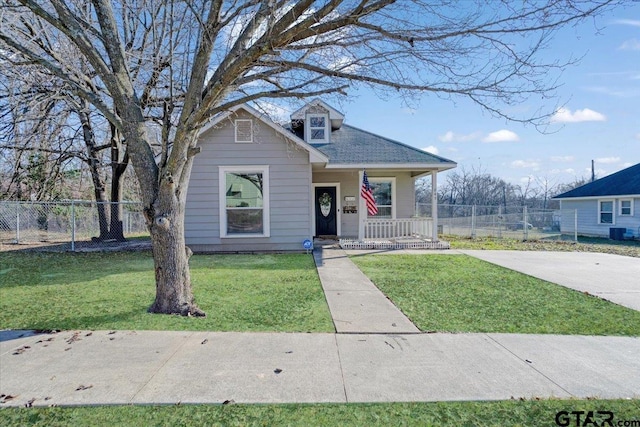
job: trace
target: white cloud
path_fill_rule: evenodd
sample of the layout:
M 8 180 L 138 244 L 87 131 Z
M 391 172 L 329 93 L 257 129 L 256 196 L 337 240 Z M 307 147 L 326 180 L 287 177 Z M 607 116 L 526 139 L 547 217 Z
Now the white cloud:
M 479 132 L 475 132 L 468 134 L 457 134 L 452 131 L 448 131 L 443 135 L 439 135 L 438 139 L 443 142 L 464 142 L 471 141 L 478 138 L 481 134 Z
M 507 130 L 502 130 L 496 131 L 489 134 L 481 140 L 484 142 L 490 143 L 493 142 L 512 142 L 519 141 L 519 136 L 514 132 Z
M 635 136 L 636 139 L 639 140 L 640 140 L 640 133 L 637 133 Z
M 576 157 L 568 155 L 570 156 L 553 156 L 549 159 L 553 162 L 557 162 L 562 163 L 571 162 L 575 160 L 575 158 Z
M 432 145 L 425 148 L 422 148 L 423 151 L 436 155 L 440 154 L 438 148 Z
M 561 108 L 552 116 L 551 121 L 553 122 L 570 123 L 590 121 L 605 121 L 606 117 L 602 114 L 590 109 L 586 108 L 581 110 L 577 110 L 572 113 L 571 110 L 565 108 Z
M 620 162 L 620 157 L 603 157 L 601 158 L 596 158 L 594 162 L 606 164 L 611 164 Z
M 515 160 L 510 163 L 511 168 L 528 168 L 536 170 L 539 169 L 540 165 L 537 161 L 533 160 Z
M 626 40 L 617 48 L 620 50 L 640 50 L 640 40 L 636 39 L 637 38 L 631 38 L 633 39 Z
M 640 20 L 624 19 L 619 19 L 615 21 L 613 23 L 620 24 L 633 26 L 640 27 Z

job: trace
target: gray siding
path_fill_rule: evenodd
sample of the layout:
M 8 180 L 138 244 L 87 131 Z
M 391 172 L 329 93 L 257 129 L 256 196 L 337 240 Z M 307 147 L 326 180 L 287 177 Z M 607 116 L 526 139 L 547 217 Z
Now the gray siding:
M 321 171 L 314 171 L 313 176 L 313 184 L 328 183 L 340 183 L 340 205 L 341 237 L 348 238 L 357 238 L 358 234 L 358 224 L 361 213 L 359 209 L 357 214 L 343 213 L 344 200 L 345 196 L 356 196 L 356 206 L 359 206 L 361 182 L 359 176 L 360 170 L 344 171 L 338 171 L 325 170 Z M 387 171 L 367 170 L 367 174 L 369 178 L 396 177 L 396 218 L 409 218 L 413 216 L 415 212 L 415 183 L 409 172 L 393 172 Z
M 311 167 L 308 153 L 268 126 L 244 112 L 240 111 L 236 118 L 253 118 L 254 128 L 254 142 L 249 144 L 235 143 L 233 120 L 226 120 L 201 136 L 199 144 L 201 151 L 195 158 L 187 199 L 185 222 L 185 233 L 187 245 L 196 252 L 279 251 L 302 250 L 302 241 L 310 236 L 311 225 L 309 212 L 311 179 Z M 220 237 L 219 166 L 256 166 L 269 165 L 269 192 L 270 237 Z
M 633 231 L 635 237 L 639 237 L 640 233 L 640 198 L 637 197 L 633 199 L 633 216 L 620 216 L 619 203 L 620 198 L 607 198 L 597 199 L 561 200 L 561 207 L 562 212 L 561 221 L 561 233 L 573 233 L 575 229 L 575 216 L 573 212 L 577 212 L 577 231 L 579 235 L 609 237 L 609 229 L 612 227 L 627 228 Z M 598 224 L 598 204 L 599 200 L 615 200 L 615 212 L 613 224 Z

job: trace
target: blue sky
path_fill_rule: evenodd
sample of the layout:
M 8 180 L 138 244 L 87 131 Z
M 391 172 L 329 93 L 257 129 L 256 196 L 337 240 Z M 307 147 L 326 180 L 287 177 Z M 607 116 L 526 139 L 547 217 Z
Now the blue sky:
M 548 104 L 549 112 L 563 106 L 545 133 L 541 133 L 533 126 L 510 122 L 493 117 L 466 99 L 458 99 L 453 102 L 433 97 L 420 99 L 419 105 L 405 106 L 401 99 L 381 99 L 366 90 L 359 90 L 351 101 L 335 106 L 345 114 L 347 123 L 437 154 L 455 161 L 467 170 L 482 170 L 514 184 L 546 180 L 553 186 L 591 175 L 591 160 L 595 160 L 596 175 L 601 177 L 640 162 L 640 2 L 633 2 L 625 7 L 610 11 L 597 19 L 585 22 L 576 28 L 567 28 L 558 33 L 546 55 L 566 59 L 570 56 L 583 57 L 579 64 L 567 68 L 560 77 L 561 86 L 557 91 L 557 97 Z

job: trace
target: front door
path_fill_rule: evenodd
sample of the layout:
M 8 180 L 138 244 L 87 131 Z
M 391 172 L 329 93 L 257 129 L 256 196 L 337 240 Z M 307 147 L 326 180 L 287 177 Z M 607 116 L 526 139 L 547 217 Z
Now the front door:
M 316 236 L 337 236 L 337 210 L 336 187 L 315 187 L 315 196 Z

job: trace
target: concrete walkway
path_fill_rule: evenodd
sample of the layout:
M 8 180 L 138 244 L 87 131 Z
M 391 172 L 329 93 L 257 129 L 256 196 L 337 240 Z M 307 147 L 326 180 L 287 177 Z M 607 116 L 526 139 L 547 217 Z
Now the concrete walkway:
M 419 329 L 362 273 L 348 257 L 344 250 L 316 248 L 313 254 L 319 276 L 333 320 L 337 333 L 420 333 Z
M 590 398 L 640 398 L 640 338 L 501 334 L 423 334 L 359 271 L 342 250 L 328 249 L 313 253 L 338 334 L 175 332 L 143 331 L 67 331 L 55 334 L 22 334 L 17 331 L 0 331 L 0 406 L 51 405 L 216 403 L 353 402 L 471 400 L 498 400 L 516 398 Z M 618 273 L 610 272 L 597 277 L 599 282 L 618 281 Z M 585 268 L 572 260 L 566 260 L 565 270 L 579 270 Z M 603 268 L 618 270 L 619 264 L 598 261 Z

